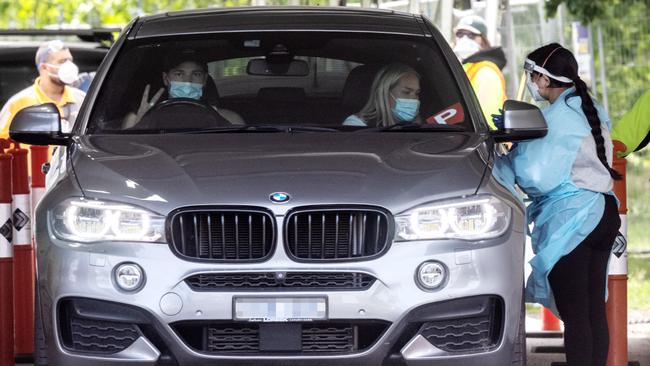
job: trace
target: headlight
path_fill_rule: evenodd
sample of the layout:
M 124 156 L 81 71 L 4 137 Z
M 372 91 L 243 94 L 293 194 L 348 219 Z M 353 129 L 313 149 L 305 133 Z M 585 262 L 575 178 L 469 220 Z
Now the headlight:
M 511 208 L 495 197 L 486 195 L 484 196 L 475 196 L 459 199 L 436 202 L 418 207 L 396 216 L 396 241 L 402 241 L 453 238 L 468 240 L 486 239 L 497 237 L 504 233 L 509 226 L 511 214 Z
M 56 236 L 66 240 L 84 242 L 107 241 L 131 241 L 154 242 L 164 242 L 164 226 L 165 218 L 148 211 L 130 205 L 89 200 L 79 198 L 67 200 L 58 205 L 49 215 L 51 225 Z

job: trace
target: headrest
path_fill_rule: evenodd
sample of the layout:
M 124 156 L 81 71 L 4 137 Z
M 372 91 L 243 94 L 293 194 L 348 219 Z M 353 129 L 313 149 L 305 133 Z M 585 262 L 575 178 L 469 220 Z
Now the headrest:
M 265 88 L 260 88 L 257 94 L 257 100 L 264 102 L 277 102 L 281 103 L 292 102 L 303 102 L 306 98 L 306 94 L 304 88 L 292 87 L 263 87 Z
M 370 96 L 370 89 L 377 73 L 381 69 L 382 65 L 376 64 L 363 64 L 365 65 L 360 65 L 351 70 L 347 77 L 342 94 L 342 106 L 351 113 L 358 112 L 366 103 Z
M 203 99 L 209 104 L 215 106 L 219 106 L 219 95 L 217 87 L 211 75 L 208 75 L 204 86 L 203 95 Z

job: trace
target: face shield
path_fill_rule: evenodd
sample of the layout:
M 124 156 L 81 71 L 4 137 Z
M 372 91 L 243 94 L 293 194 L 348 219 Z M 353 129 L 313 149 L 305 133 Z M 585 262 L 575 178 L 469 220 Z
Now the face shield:
M 528 90 L 535 101 L 542 101 L 547 100 L 540 93 L 539 87 L 533 80 L 532 75 L 534 71 L 538 73 L 560 82 L 571 84 L 574 82 L 567 77 L 554 75 L 544 68 L 540 66 L 536 65 L 536 63 L 530 59 L 526 59 L 524 65 L 524 69 L 527 75 L 526 84 Z
M 558 76 L 551 73 L 543 67 L 539 66 L 533 61 L 529 59 L 525 59 L 524 68 L 525 71 L 529 80 L 532 81 L 532 73 L 535 72 L 545 75 L 550 78 L 556 80 L 560 82 L 572 84 L 573 82 L 572 80 L 566 77 L 562 76 Z

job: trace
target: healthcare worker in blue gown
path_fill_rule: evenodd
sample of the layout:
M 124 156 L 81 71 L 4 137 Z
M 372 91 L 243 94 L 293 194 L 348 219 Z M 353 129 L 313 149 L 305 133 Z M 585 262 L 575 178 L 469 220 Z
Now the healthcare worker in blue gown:
M 548 134 L 542 138 L 519 143 L 505 158 L 514 172 L 516 182 L 527 194 L 532 201 L 527 210 L 529 224 L 534 224 L 531 233 L 534 256 L 530 263 L 533 269 L 526 286 L 526 302 L 539 302 L 559 315 L 565 326 L 564 338 L 567 362 L 571 366 L 602 366 L 606 363 L 609 341 L 605 309 L 607 268 L 610 252 L 620 225 L 616 198 L 612 194 L 613 179 L 620 179 L 620 175 L 612 168 L 612 142 L 610 136 L 610 121 L 603 108 L 594 101 L 578 74 L 578 65 L 572 53 L 558 44 L 554 43 L 537 49 L 528 55 L 525 64 L 527 88 L 537 101 L 548 101 L 551 105 L 541 110 L 548 125 Z

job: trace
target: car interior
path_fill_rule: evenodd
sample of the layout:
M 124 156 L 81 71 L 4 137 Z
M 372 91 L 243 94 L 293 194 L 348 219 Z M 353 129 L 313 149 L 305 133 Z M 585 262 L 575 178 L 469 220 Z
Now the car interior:
M 192 50 L 207 64 L 209 74 L 201 100 L 208 105 L 233 111 L 241 116 L 247 126 L 319 126 L 341 129 L 345 117 L 360 111 L 369 98 L 371 85 L 379 69 L 392 62 L 401 62 L 414 68 L 421 75 L 420 114 L 429 123 L 450 108 L 457 108 L 462 116 L 464 104 L 451 72 L 435 43 L 422 38 L 390 35 L 300 32 L 272 32 L 257 34 L 246 33 L 217 37 L 204 36 L 198 37 L 179 36 L 172 39 L 147 39 L 132 41 L 113 66 L 95 104 L 88 128 L 90 133 L 123 133 L 120 122 L 128 112 L 137 110 L 146 85 L 150 85 L 151 94 L 163 87 L 162 76 L 165 57 L 170 54 Z M 155 114 L 160 126 L 153 122 L 128 129 L 134 132 L 143 132 L 160 127 L 169 133 L 176 128 L 196 128 L 221 127 L 224 122 L 199 123 L 201 112 L 183 111 L 190 107 L 188 103 L 184 108 L 176 107 L 172 117 Z M 470 129 L 470 123 L 462 119 L 454 122 Z M 164 94 L 161 101 L 167 98 Z

